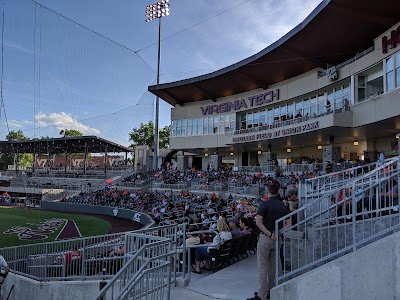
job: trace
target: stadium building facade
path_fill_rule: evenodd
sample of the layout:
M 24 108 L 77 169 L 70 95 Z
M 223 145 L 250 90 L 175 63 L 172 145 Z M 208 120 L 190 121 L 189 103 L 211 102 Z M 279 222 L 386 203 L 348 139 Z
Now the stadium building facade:
M 396 12 L 400 11 L 400 2 L 388 0 L 381 4 L 371 0 L 363 1 L 332 0 L 323 2 L 298 26 L 282 38 L 259 53 L 238 63 L 213 73 L 177 82 L 150 86 L 148 90 L 174 106 L 171 111 L 171 128 L 170 149 L 193 153 L 188 156 L 178 155 L 178 168 L 182 169 L 192 165 L 203 169 L 225 163 L 240 166 L 268 165 L 272 159 L 283 165 L 302 162 L 304 157 L 313 157 L 322 162 L 363 159 L 373 161 L 377 159 L 379 151 L 384 150 L 386 157 L 398 154 L 398 140 L 396 136 L 400 131 L 400 20 Z

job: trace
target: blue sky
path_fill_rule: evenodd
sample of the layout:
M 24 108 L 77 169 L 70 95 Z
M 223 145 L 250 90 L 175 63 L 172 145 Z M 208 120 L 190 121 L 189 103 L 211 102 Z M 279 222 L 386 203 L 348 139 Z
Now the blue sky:
M 153 118 L 154 96 L 146 91 L 148 86 L 154 83 L 156 78 L 158 21 L 145 22 L 145 6 L 154 2 L 141 0 L 37 0 L 42 6 L 36 4 L 31 0 L 0 0 L 5 7 L 4 30 L 3 98 L 5 110 L 1 109 L 0 124 L 0 139 L 4 139 L 9 130 L 21 130 L 31 138 L 43 136 L 58 137 L 60 129 L 64 128 L 81 130 L 86 135 L 96 135 L 124 145 L 129 145 L 128 134 L 132 129 Z M 300 22 L 319 4 L 320 0 L 171 0 L 171 15 L 162 19 L 161 74 L 160 83 L 184 79 L 215 71 L 244 59 L 260 51 L 284 35 Z M 170 105 L 162 103 L 160 109 L 160 126 L 170 124 Z M 86 28 L 78 25 L 70 20 L 83 24 Z M 63 18 L 55 11 L 70 19 Z M 99 33 L 95 34 L 87 28 Z

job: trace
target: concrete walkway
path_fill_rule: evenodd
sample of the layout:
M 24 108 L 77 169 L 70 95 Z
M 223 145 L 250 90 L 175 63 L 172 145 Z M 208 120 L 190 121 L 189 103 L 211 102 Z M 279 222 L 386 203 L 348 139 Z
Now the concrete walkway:
M 171 290 L 171 300 L 196 300 L 211 299 L 234 300 L 244 300 L 253 295 L 258 289 L 257 259 L 255 254 L 245 259 L 219 271 L 215 273 L 203 271 L 203 274 L 198 274 L 192 273 L 191 282 L 186 288 L 173 287 Z

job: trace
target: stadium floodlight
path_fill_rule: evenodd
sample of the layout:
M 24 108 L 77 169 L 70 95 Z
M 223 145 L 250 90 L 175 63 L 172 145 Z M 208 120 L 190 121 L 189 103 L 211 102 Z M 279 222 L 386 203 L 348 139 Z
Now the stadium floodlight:
M 158 49 L 157 72 L 157 86 L 160 82 L 160 68 L 161 54 L 160 56 L 161 50 L 161 18 L 170 15 L 170 0 L 161 0 L 156 3 L 146 6 L 145 17 L 146 15 L 146 22 L 153 21 L 151 20 L 157 19 L 159 20 L 158 41 Z M 159 103 L 160 101 L 158 96 L 156 96 L 155 111 L 154 134 L 154 141 L 153 164 L 153 170 L 157 169 L 159 146 Z

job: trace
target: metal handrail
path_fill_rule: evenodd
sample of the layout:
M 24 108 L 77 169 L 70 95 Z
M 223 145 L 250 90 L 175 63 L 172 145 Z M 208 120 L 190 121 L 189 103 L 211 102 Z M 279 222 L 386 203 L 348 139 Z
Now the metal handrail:
M 275 232 L 279 232 L 285 239 L 289 239 L 289 244 L 285 243 L 283 248 L 285 259 L 289 264 L 289 271 L 285 263 L 283 275 L 279 275 L 279 240 L 276 241 L 276 284 L 283 280 L 292 278 L 320 264 L 331 260 L 350 251 L 355 251 L 360 247 L 388 232 L 395 230 L 400 221 L 398 214 L 399 209 L 398 198 L 392 193 L 387 193 L 386 189 L 396 193 L 400 192 L 399 186 L 396 191 L 395 181 L 399 182 L 400 171 L 398 165 L 400 158 L 396 157 L 377 167 L 372 171 L 346 183 L 331 192 L 336 192 L 340 189 L 344 198 L 335 199 L 335 203 L 324 206 L 322 201 L 330 201 L 331 193 L 326 196 L 322 195 L 314 201 L 306 204 L 297 210 L 275 221 Z M 285 220 L 297 220 L 299 221 L 282 230 L 279 229 Z M 313 207 L 317 210 L 308 216 L 307 211 Z M 373 226 L 374 222 L 381 225 Z
M 152 247 L 159 245 L 163 245 L 167 242 L 171 246 L 171 239 L 158 237 L 159 241 L 148 243 L 142 246 L 128 261 L 108 283 L 94 299 L 102 299 L 106 294 L 109 290 L 114 288 L 114 285 L 117 281 L 121 281 L 121 277 L 125 276 L 125 274 L 136 262 L 141 260 L 140 256 L 142 256 L 145 251 Z M 140 266 L 138 270 L 135 270 L 135 273 L 133 273 L 133 277 L 129 279 L 129 282 L 122 287 L 119 294 L 114 298 L 119 300 L 123 294 L 127 293 L 128 289 L 132 284 L 137 279 L 143 276 L 143 273 L 150 262 L 163 257 L 167 257 L 174 254 L 173 250 L 168 252 L 162 255 L 154 257 L 150 257 L 146 260 L 144 264 Z M 144 235 L 132 234 L 132 236 L 137 237 L 141 237 L 148 238 L 148 236 Z M 112 299 L 114 299 L 112 291 Z M 126 280 L 126 278 L 123 279 Z

